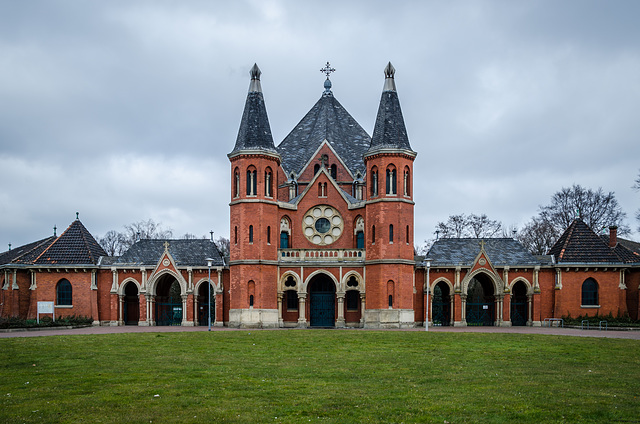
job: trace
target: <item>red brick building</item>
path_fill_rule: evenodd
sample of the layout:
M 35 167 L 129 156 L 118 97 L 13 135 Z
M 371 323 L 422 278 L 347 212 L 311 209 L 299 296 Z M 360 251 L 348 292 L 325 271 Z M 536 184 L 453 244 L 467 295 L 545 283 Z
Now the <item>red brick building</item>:
M 0 254 L 0 317 L 35 318 L 39 301 L 54 302 L 56 316 L 75 315 L 92 317 L 96 325 L 209 325 L 239 327 L 341 327 L 400 328 L 424 325 L 426 313 L 432 325 L 540 325 L 545 319 L 565 316 L 623 314 L 639 318 L 640 244 L 617 238 L 614 227 L 608 236 L 598 236 L 577 218 L 546 256 L 532 256 L 514 239 L 443 239 L 436 242 L 425 257 L 414 257 L 413 151 L 408 138 L 396 89 L 392 64 L 385 68 L 384 86 L 372 137 L 357 123 L 332 94 L 328 67 L 324 93 L 311 109 L 277 147 L 273 141 L 260 82 L 260 70 L 254 65 L 238 136 L 229 157 L 232 180 L 230 191 L 230 256 L 224 259 L 214 243 L 208 240 L 140 240 L 120 257 L 109 257 L 77 218 L 63 233 Z

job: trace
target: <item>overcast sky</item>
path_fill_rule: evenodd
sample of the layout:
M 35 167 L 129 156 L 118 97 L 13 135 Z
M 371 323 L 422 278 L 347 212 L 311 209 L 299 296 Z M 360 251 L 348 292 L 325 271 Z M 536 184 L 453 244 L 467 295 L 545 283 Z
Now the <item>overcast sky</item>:
M 80 219 L 96 238 L 130 223 L 151 218 L 174 230 L 174 235 L 229 235 L 230 168 L 226 154 L 233 149 L 249 84 L 249 69 L 256 61 L 262 71 L 262 86 L 275 143 L 279 143 L 322 95 L 324 76 L 319 70 L 328 60 L 337 71 L 331 76 L 335 96 L 371 136 L 384 80 L 383 68 L 390 60 L 396 69 L 396 83 L 411 145 L 418 154 L 415 164 L 415 240 L 432 238 L 436 223 L 458 213 L 484 213 L 507 226 L 525 224 L 558 189 L 575 184 L 614 192 L 632 228 L 639 226 L 633 215 L 640 205 L 640 194 L 631 188 L 640 168 L 640 2 L 636 1 L 303 1 L 0 1 L 0 251 L 49 236 L 56 224 L 59 235 L 80 211 Z

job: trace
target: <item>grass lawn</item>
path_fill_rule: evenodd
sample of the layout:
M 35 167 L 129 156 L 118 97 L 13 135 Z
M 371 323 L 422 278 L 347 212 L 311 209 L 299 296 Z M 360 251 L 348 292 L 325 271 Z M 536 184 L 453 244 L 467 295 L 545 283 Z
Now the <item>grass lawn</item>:
M 640 422 L 640 341 L 630 340 L 508 334 L 442 333 L 385 331 L 327 330 L 258 331 L 249 330 L 228 332 L 150 333 L 0 339 L 0 422 L 13 423 L 68 423 L 278 422 L 432 422 L 436 423 L 491 422 L 541 423 L 560 422 Z

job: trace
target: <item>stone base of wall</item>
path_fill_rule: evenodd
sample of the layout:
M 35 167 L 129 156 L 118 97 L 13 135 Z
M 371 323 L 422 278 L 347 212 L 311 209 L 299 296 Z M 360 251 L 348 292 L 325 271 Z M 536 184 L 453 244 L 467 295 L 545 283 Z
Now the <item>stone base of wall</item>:
M 232 328 L 278 328 L 278 309 L 231 309 L 229 312 L 229 319 L 228 326 Z
M 415 327 L 414 314 L 414 309 L 367 309 L 364 314 L 364 328 L 411 328 Z

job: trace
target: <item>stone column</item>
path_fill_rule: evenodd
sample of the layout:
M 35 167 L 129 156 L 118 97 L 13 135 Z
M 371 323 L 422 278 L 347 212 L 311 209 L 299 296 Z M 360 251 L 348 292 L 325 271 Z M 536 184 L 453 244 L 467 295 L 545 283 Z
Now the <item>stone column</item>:
M 532 298 L 533 296 L 529 294 L 528 296 L 527 294 L 527 301 L 528 313 L 527 326 L 531 326 L 532 324 Z
M 124 300 L 124 295 L 120 294 L 118 296 L 118 325 L 120 326 L 124 324 L 123 318 Z
M 344 301 L 345 297 L 344 293 L 339 293 L 341 294 L 337 294 L 337 305 L 338 309 L 336 325 L 337 328 L 344 328 L 345 326 L 344 309 Z
M 467 326 L 466 317 L 466 303 L 467 295 L 465 294 L 460 294 L 461 304 L 461 317 L 460 326 Z
M 308 327 L 307 326 L 307 321 L 305 316 L 306 308 L 306 293 L 298 293 L 299 303 L 299 311 L 298 326 L 304 328 Z
M 361 292 L 360 294 L 361 306 L 361 311 L 360 326 L 363 327 L 364 327 L 365 319 L 366 299 L 366 294 Z
M 280 292 L 277 295 L 278 315 L 278 324 L 279 328 L 284 326 L 283 319 L 282 302 L 283 298 L 283 294 L 284 293 Z
M 181 325 L 184 326 L 188 326 L 189 324 L 187 313 L 188 309 L 187 308 L 187 301 L 188 295 L 184 294 L 182 296 L 181 294 L 182 304 L 182 318 Z

